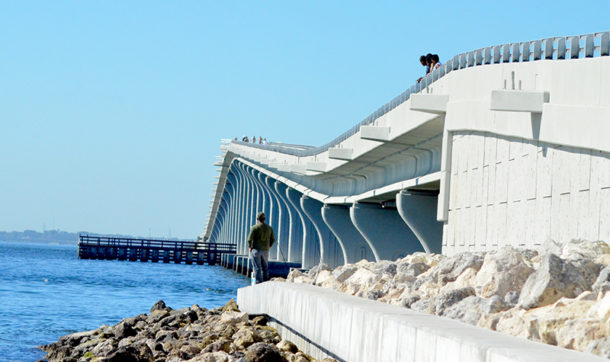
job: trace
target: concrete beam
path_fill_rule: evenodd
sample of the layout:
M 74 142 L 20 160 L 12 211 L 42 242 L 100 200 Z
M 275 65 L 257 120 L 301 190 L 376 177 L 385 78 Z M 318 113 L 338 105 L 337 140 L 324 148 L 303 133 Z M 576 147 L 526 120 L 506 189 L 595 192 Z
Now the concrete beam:
M 412 94 L 410 97 L 411 102 L 410 105 L 410 110 L 425 112 L 430 113 L 441 114 L 446 113 L 447 109 L 447 104 L 449 100 L 449 95 L 417 94 Z
M 396 202 L 398 213 L 418 239 L 424 249 L 428 253 L 441 253 L 442 245 L 443 224 L 436 220 L 438 198 L 436 194 L 422 193 L 404 190 L 396 194 Z
M 390 141 L 390 127 L 368 126 L 360 126 L 360 138 L 363 139 L 376 141 L 385 142 Z
M 415 252 L 421 251 L 425 251 L 417 238 L 401 218 L 396 209 L 387 208 L 383 208 L 379 205 L 375 204 L 354 203 L 350 209 L 350 217 L 353 223 L 358 230 L 367 241 L 373 251 L 377 261 L 384 260 L 395 260 Z
M 306 174 L 307 170 L 306 165 L 297 164 L 293 164 L 291 165 L 290 166 L 290 172 L 296 173 L 299 174 Z
M 307 196 L 303 195 L 300 200 L 301 207 L 315 228 L 318 235 L 320 246 L 320 261 L 328 265 L 333 268 L 346 264 L 346 251 L 344 247 L 337 239 L 324 221 L 321 214 L 322 204 L 318 201 Z
M 349 161 L 352 160 L 353 150 L 352 148 L 329 148 L 328 153 L 328 157 L 331 159 L 345 160 Z
M 308 162 L 306 165 L 306 170 L 309 171 L 325 172 L 326 170 L 326 163 L 324 162 Z
M 363 259 L 374 261 L 375 259 L 374 253 L 367 242 L 353 224 L 350 218 L 349 208 L 341 205 L 327 205 L 321 208 L 322 218 L 328 227 L 343 246 L 345 250 L 346 263 L 355 263 Z
M 501 90 L 492 90 L 491 95 L 491 100 L 490 109 L 493 111 L 504 111 L 523 112 L 542 113 L 543 108 L 543 104 L 549 102 L 549 92 L 533 91 Z

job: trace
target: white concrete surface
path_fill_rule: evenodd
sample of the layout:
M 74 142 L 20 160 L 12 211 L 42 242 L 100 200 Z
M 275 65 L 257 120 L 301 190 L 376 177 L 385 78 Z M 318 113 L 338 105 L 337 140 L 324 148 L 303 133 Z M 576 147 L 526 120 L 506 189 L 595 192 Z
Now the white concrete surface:
M 541 245 L 547 240 L 566 241 L 571 239 L 598 240 L 610 241 L 610 157 L 610 153 L 572 147 L 566 147 L 514 137 L 500 137 L 486 132 L 455 132 L 453 136 L 449 213 L 448 220 L 444 226 L 443 253 L 450 254 L 470 250 L 494 250 L 506 245 L 518 247 L 533 247 Z
M 449 319 L 415 312 L 408 309 L 356 297 L 309 285 L 275 282 L 268 282 L 238 290 L 237 302 L 241 310 L 250 314 L 265 314 L 274 319 L 282 336 L 294 342 L 304 351 L 318 358 L 324 357 L 329 350 L 330 356 L 342 361 L 359 362 L 385 362 L 394 361 L 427 362 L 572 362 L 606 361 L 604 359 L 587 353 L 577 352 L 502 334 Z

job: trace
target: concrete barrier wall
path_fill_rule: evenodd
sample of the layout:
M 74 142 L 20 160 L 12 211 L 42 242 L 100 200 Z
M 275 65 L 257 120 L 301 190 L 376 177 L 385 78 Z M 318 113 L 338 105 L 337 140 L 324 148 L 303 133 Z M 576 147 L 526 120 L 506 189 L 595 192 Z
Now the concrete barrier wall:
M 567 241 L 571 239 L 595 240 L 610 240 L 610 179 L 610 153 L 580 148 L 563 146 L 513 137 L 504 137 L 482 132 L 460 132 L 453 135 L 450 195 L 448 221 L 444 224 L 443 254 L 451 255 L 458 252 L 494 250 L 507 245 L 529 248 L 542 245 L 546 240 Z
M 471 326 L 454 320 L 416 312 L 403 308 L 352 296 L 309 285 L 275 282 L 268 282 L 254 286 L 239 289 L 237 302 L 241 310 L 250 314 L 266 314 L 274 320 L 282 337 L 293 341 L 303 350 L 318 358 L 328 355 L 339 360 L 355 361 L 472 362 L 530 362 L 605 361 L 605 359 L 592 355 L 534 342 Z

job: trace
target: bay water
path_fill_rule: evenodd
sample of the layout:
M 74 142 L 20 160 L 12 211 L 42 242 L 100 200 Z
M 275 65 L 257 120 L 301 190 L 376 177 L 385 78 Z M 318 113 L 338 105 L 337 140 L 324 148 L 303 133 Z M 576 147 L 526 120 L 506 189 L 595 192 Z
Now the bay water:
M 236 297 L 237 289 L 250 284 L 247 278 L 219 266 L 172 264 L 101 260 L 78 260 L 76 246 L 0 242 L 0 361 L 34 361 L 43 357 L 44 353 L 35 347 L 56 341 L 60 336 L 74 332 L 94 329 L 103 324 L 112 325 L 124 318 L 146 313 L 155 302 L 161 299 L 170 307 L 177 309 L 197 304 L 202 307 L 213 308 L 223 305 L 232 298 Z

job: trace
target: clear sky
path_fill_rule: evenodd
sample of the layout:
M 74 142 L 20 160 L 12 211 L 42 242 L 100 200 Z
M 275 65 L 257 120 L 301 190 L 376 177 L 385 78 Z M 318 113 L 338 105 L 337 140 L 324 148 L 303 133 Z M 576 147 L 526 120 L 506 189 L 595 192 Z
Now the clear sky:
M 313 145 L 325 144 L 413 84 L 423 71 L 418 62 L 419 55 L 429 52 L 438 53 L 442 61 L 464 51 L 497 44 L 610 30 L 610 1 L 449 1 L 410 2 L 299 1 L 2 1 L 0 15 L 0 230 L 58 228 L 62 230 L 194 238 L 202 232 L 216 172 L 212 164 L 222 138 L 262 135 L 270 140 Z

